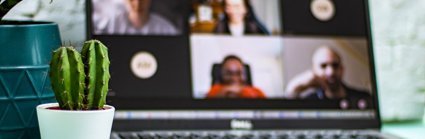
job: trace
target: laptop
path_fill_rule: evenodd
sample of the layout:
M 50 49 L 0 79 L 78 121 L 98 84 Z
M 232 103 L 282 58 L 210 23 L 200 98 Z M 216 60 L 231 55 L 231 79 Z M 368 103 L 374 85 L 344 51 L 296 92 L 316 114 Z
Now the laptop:
M 111 80 L 107 103 L 117 108 L 112 130 L 111 138 L 116 139 L 141 138 L 182 138 L 193 139 L 238 138 L 242 139 L 259 138 L 263 139 L 308 138 L 398 138 L 387 134 L 380 133 L 381 124 L 379 110 L 369 13 L 367 0 L 343 1 L 337 0 L 151 0 L 89 0 L 87 4 L 87 30 L 88 38 L 101 40 L 109 48 Z

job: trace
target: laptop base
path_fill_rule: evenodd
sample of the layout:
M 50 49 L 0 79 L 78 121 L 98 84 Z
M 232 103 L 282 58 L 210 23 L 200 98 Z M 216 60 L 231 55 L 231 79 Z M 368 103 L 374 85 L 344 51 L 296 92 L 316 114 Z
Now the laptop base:
M 376 130 L 192 130 L 188 131 L 180 130 L 170 130 L 168 131 L 150 131 L 118 132 L 112 132 L 111 139 L 399 139 L 396 137 L 388 134 L 384 134 Z

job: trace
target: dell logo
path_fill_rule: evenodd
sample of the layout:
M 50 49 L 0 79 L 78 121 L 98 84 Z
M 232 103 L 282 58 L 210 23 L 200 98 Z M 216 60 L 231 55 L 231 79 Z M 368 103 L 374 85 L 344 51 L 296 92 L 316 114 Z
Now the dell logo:
M 230 125 L 231 123 L 231 128 L 234 129 L 252 129 L 253 127 L 253 125 L 251 121 L 249 120 L 240 120 L 232 119 Z

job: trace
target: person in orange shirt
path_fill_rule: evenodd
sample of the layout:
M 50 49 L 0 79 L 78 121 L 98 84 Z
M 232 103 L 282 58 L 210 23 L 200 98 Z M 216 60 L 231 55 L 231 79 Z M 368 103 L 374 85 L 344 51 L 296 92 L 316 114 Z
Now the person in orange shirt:
M 223 82 L 221 83 L 214 83 L 206 96 L 206 98 L 266 98 L 266 97 L 263 92 L 259 89 L 250 85 L 246 85 L 246 71 L 243 64 L 242 60 L 238 57 L 233 55 L 229 56 L 228 56 L 223 60 L 221 68 L 221 77 Z

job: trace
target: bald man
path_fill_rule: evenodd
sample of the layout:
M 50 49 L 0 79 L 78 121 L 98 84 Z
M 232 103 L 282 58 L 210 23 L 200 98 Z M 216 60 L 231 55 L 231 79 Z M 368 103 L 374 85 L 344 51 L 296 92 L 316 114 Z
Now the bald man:
M 288 84 L 286 90 L 286 97 L 291 98 L 321 99 L 340 99 L 347 98 L 351 100 L 357 100 L 370 97 L 369 93 L 351 88 L 345 85 L 342 80 L 344 69 L 341 58 L 335 50 L 328 46 L 322 46 L 315 51 L 312 58 L 312 68 L 298 75 L 291 80 Z M 305 92 L 306 95 L 302 96 Z

